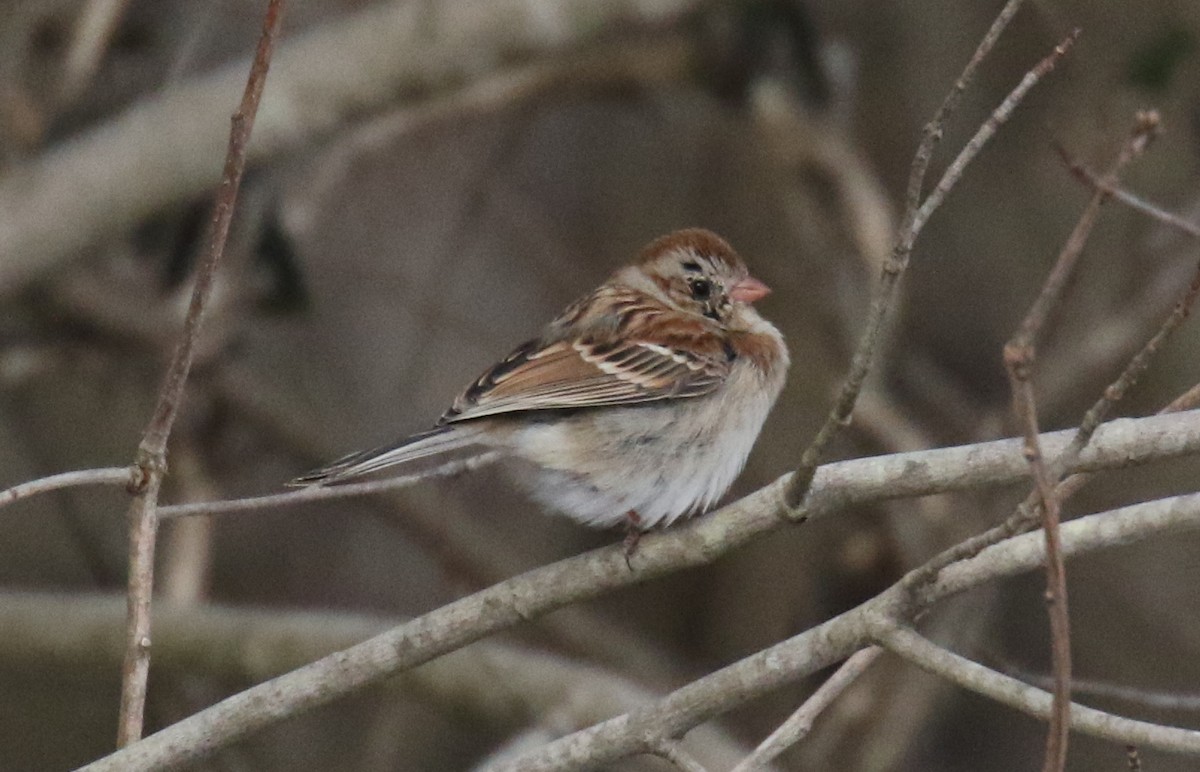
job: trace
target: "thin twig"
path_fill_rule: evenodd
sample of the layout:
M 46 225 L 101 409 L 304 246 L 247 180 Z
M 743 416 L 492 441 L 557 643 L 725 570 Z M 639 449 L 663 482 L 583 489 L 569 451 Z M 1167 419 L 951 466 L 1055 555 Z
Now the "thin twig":
M 1027 72 L 1020 82 L 984 122 L 947 168 L 939 182 L 921 205 L 913 220 L 913 228 L 918 232 L 957 183 L 967 167 L 999 129 L 1006 122 L 1028 93 L 1035 86 L 1056 67 L 1058 63 L 1069 51 L 1080 35 L 1080 29 L 1075 29 L 1056 46 L 1053 51 Z
M 745 759 L 734 768 L 731 772 L 753 772 L 762 768 L 809 734 L 816 718 L 882 655 L 884 650 L 877 646 L 871 646 L 857 652 L 847 660 L 784 722 L 775 730 Z
M 1069 613 L 1065 570 L 1059 534 L 1060 500 L 1044 460 L 1038 439 L 1039 427 L 1030 369 L 1033 349 L 1029 344 L 1019 348 L 1014 341 L 1005 347 L 1005 360 L 1012 388 L 1014 409 L 1025 438 L 1025 454 L 1033 475 L 1043 517 L 1043 530 L 1046 543 L 1046 587 L 1044 598 L 1050 618 L 1052 659 L 1054 678 L 1053 702 L 1043 768 L 1044 772 L 1061 772 L 1065 769 L 1070 721 L 1070 689 L 1071 669 Z
M 209 243 L 198 263 L 195 285 L 179 343 L 167 371 L 152 418 L 139 445 L 136 462 L 141 474 L 129 512 L 130 538 L 126 653 L 122 671 L 122 683 L 117 742 L 119 748 L 139 739 L 142 733 L 150 653 L 150 612 L 157 524 L 157 501 L 166 468 L 166 445 L 182 400 L 206 306 L 228 234 L 231 219 L 245 165 L 247 147 L 274 46 L 282 20 L 283 0 L 269 0 L 256 53 L 239 107 L 233 115 L 223 176 L 218 192 Z
M 18 500 L 65 488 L 95 485 L 131 486 L 138 478 L 138 470 L 134 467 L 116 467 L 65 472 L 22 483 L 0 491 L 0 508 Z
M 943 133 L 946 119 L 951 115 L 979 65 L 987 55 L 1021 4 L 1021 0 L 1009 0 L 990 28 L 944 101 L 925 128 L 911 167 L 906 196 L 905 211 L 895 247 L 883 265 L 861 337 L 853 355 L 849 371 L 833 407 L 812 441 L 803 453 L 785 499 L 793 520 L 798 519 L 797 510 L 811 485 L 815 471 L 829 445 L 849 422 L 859 393 L 869 373 L 900 279 L 907 268 L 916 239 L 924 225 L 959 179 L 963 170 L 1028 91 L 1065 53 L 1074 37 L 1069 38 L 1057 47 L 1053 54 L 1034 68 L 985 123 L 940 180 L 934 191 L 923 205 L 921 198 L 925 177 L 935 148 Z
M 1127 761 L 1130 772 L 1140 772 L 1142 768 L 1138 747 L 1135 745 L 1131 744 L 1126 746 Z
M 652 754 L 670 762 L 683 772 L 707 772 L 704 766 L 686 752 L 676 740 L 662 739 L 653 742 Z
M 400 476 L 334 486 L 313 486 L 296 489 L 281 493 L 223 501 L 189 503 L 164 506 L 159 509 L 160 520 L 201 515 L 213 515 L 264 510 L 318 501 L 342 499 L 400 490 L 431 478 L 430 474 Z M 495 461 L 500 455 L 496 453 L 486 453 L 466 464 L 444 467 L 434 476 L 451 475 Z
M 1068 168 L 1076 178 L 1115 201 L 1129 207 L 1190 236 L 1200 239 L 1200 225 L 1188 220 L 1117 185 L 1112 181 L 1104 179 L 1072 156 L 1066 149 L 1060 145 L 1055 147 Z
M 1152 690 L 1122 685 L 1100 680 L 1072 678 L 1072 692 L 1078 695 L 1085 695 L 1095 698 L 1120 700 L 1146 709 L 1172 711 L 1200 712 L 1200 693 L 1179 693 Z M 1039 688 L 1048 689 L 1052 688 L 1053 676 L 1027 671 L 1009 664 L 1005 664 L 997 670 Z
M 1053 711 L 1051 694 L 992 670 L 940 647 L 912 630 L 884 619 L 874 621 L 875 637 L 884 647 L 929 672 L 948 679 L 965 688 L 1007 705 L 1026 714 L 1048 719 Z M 1162 748 L 1164 726 L 1118 716 L 1085 706 L 1074 704 L 1071 712 L 1072 728 L 1080 732 L 1105 739 L 1128 742 L 1132 739 Z M 1171 734 L 1182 733 L 1176 736 L 1190 745 L 1200 742 L 1200 731 L 1171 729 Z

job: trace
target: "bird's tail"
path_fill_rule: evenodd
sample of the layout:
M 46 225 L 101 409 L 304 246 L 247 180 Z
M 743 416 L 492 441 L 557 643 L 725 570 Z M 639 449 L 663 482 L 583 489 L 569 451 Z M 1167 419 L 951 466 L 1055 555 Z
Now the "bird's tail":
M 353 453 L 297 478 L 290 482 L 290 486 L 333 485 L 351 482 L 391 467 L 404 465 L 405 476 L 422 477 L 447 475 L 493 460 L 497 455 L 495 449 L 481 443 L 481 432 L 476 428 L 456 426 L 442 426 L 375 449 Z

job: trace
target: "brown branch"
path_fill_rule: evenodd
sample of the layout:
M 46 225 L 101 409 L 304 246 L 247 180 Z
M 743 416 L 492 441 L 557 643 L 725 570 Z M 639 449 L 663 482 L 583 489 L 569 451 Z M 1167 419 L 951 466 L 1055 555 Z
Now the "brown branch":
M 1008 370 L 1013 396 L 1014 411 L 1024 434 L 1025 456 L 1030 466 L 1041 507 L 1046 545 L 1046 589 L 1044 597 L 1050 617 L 1052 659 L 1054 678 L 1053 702 L 1043 772 L 1061 772 L 1065 768 L 1070 720 L 1070 685 L 1071 673 L 1070 630 L 1066 580 L 1059 533 L 1060 513 L 1060 500 L 1043 458 L 1038 436 L 1039 430 L 1031 373 L 1034 348 L 1028 342 L 1014 339 L 1005 348 L 1005 365 Z
M 167 371 L 152 418 L 139 445 L 136 462 L 141 474 L 129 512 L 130 530 L 130 554 L 128 588 L 126 653 L 123 665 L 117 744 L 120 748 L 141 738 L 150 658 L 150 614 L 155 545 L 158 521 L 157 502 L 166 468 L 166 445 L 182 400 L 206 306 L 223 251 L 246 162 L 246 150 L 255 119 L 273 49 L 282 19 L 283 0 L 269 0 L 261 35 L 241 103 L 232 117 L 228 149 L 221 185 L 218 190 L 209 243 L 198 264 L 196 280 L 180 340 Z
M 798 467 L 786 494 L 791 519 L 798 519 L 796 511 L 807 492 L 816 469 L 829 445 L 849 422 L 859 394 L 870 370 L 900 280 L 907 268 L 915 242 L 925 224 L 960 178 L 964 170 L 1030 89 L 1064 56 L 1074 39 L 1074 34 L 1062 42 L 1051 55 L 1034 67 L 984 123 L 946 171 L 930 196 L 922 202 L 921 193 L 933 152 L 943 133 L 946 119 L 951 115 L 979 65 L 988 54 L 1021 4 L 1021 0 L 1009 0 L 990 28 L 944 101 L 925 128 L 911 167 L 902 224 L 893 250 L 883 265 L 861 337 L 853 355 L 848 373 L 833 407 L 812 441 L 802 454 Z

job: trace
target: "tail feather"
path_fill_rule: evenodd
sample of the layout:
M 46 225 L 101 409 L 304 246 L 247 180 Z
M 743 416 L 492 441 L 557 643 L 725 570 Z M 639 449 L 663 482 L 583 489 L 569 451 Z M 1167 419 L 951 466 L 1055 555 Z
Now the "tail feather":
M 480 432 L 470 427 L 442 426 L 375 449 L 353 453 L 297 478 L 290 482 L 290 486 L 332 485 L 350 482 L 390 467 L 402 465 L 412 467 L 404 471 L 419 474 L 444 474 L 446 469 L 454 470 L 468 467 L 481 456 L 494 454 L 493 449 L 479 442 Z

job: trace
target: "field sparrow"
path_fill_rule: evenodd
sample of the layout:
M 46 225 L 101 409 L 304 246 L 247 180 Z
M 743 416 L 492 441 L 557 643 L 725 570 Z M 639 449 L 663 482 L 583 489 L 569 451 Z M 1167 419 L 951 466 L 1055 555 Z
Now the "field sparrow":
M 457 398 L 433 429 L 373 450 L 350 455 L 294 481 L 295 485 L 341 483 L 396 466 L 406 474 L 443 474 L 499 457 L 505 460 L 536 500 L 584 524 L 604 527 L 624 523 L 635 533 L 711 507 L 726 491 L 740 472 L 785 379 L 789 358 L 781 334 L 750 305 L 770 292 L 723 239 L 703 229 L 686 229 L 661 237 L 593 292 L 573 303 L 540 334 L 486 371 Z

